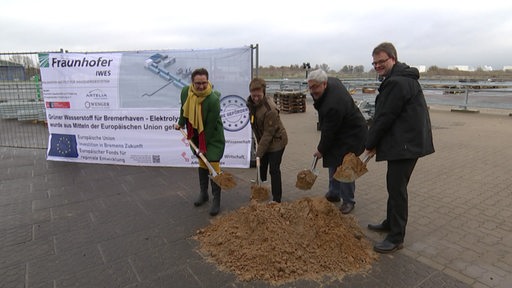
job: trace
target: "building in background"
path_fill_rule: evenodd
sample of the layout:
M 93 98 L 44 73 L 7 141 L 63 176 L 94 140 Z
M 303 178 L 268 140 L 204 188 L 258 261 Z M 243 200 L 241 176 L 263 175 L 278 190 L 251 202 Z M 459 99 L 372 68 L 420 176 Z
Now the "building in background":
M 466 71 L 474 71 L 475 69 L 467 65 L 450 65 L 452 66 L 448 66 L 447 69 L 451 70 Z
M 0 81 L 22 81 L 26 80 L 25 71 L 24 67 L 22 65 L 8 61 L 4 60 L 0 60 Z

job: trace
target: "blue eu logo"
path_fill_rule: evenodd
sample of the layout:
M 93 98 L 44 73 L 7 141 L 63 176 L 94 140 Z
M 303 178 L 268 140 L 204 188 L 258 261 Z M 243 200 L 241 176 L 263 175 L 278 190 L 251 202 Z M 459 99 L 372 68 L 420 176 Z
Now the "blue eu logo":
M 50 149 L 47 155 L 51 156 L 77 158 L 78 156 L 76 137 L 76 135 L 64 134 L 57 134 L 51 133 Z

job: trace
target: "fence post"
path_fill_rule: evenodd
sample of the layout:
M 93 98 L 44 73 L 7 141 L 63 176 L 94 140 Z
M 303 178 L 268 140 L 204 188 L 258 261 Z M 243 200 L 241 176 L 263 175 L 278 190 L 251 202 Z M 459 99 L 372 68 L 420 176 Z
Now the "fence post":
M 469 89 L 466 85 L 465 90 L 465 92 L 466 96 L 465 94 L 464 110 L 467 110 L 468 105 L 469 93 Z
M 36 99 L 37 101 L 41 101 L 40 91 L 39 80 L 39 76 L 36 74 L 34 77 L 34 79 L 36 87 Z
M 469 110 L 468 107 L 469 91 L 469 87 L 467 86 L 466 85 L 465 90 L 466 93 L 465 98 L 464 105 L 458 106 L 461 108 L 459 109 L 451 109 L 452 112 L 466 112 L 475 113 L 479 113 L 479 110 Z

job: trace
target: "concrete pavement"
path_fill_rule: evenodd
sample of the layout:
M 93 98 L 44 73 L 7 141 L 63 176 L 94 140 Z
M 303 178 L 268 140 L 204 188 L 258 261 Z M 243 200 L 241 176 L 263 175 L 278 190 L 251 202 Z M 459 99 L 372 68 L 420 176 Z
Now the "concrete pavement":
M 232 274 L 218 271 L 215 265 L 206 261 L 196 252 L 197 244 L 192 238 L 196 230 L 209 224 L 208 207 L 193 208 L 198 187 L 196 170 L 188 168 L 169 168 L 82 164 L 45 161 L 45 150 L 4 148 L 0 152 L 0 287 L 58 287 L 268 287 L 264 282 L 238 282 Z M 448 107 L 430 107 L 436 152 L 418 162 L 409 186 L 409 224 L 403 250 L 391 255 L 382 255 L 367 274 L 348 275 L 340 282 L 319 282 L 300 280 L 281 287 L 512 287 L 512 182 L 510 178 L 512 129 L 509 111 L 490 110 L 475 114 L 451 112 Z M 295 188 L 296 175 L 301 170 L 310 166 L 319 135 L 316 129 L 316 114 L 308 98 L 306 113 L 281 114 L 291 140 L 285 152 L 282 167 L 284 191 L 283 200 L 290 201 L 309 196 L 323 195 L 327 188 L 327 171 L 321 167 L 319 177 L 310 191 L 302 191 Z M 380 242 L 384 235 L 366 230 L 366 224 L 381 221 L 385 214 L 386 200 L 385 179 L 386 163 L 371 161 L 368 166 L 369 171 L 357 183 L 355 216 L 369 239 Z M 254 169 L 232 169 L 225 169 L 238 178 L 238 187 L 222 194 L 221 215 L 247 204 L 250 192 L 249 181 L 257 175 Z

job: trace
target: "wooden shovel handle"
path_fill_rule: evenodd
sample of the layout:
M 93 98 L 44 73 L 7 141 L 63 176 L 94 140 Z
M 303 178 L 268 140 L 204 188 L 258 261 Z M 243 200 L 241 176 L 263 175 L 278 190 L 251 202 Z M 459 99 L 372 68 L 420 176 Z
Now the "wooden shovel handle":
M 258 187 L 261 183 L 260 166 L 260 157 L 256 157 L 256 162 L 257 178 L 256 180 Z
M 218 175 L 217 173 L 206 158 L 200 151 L 197 147 L 192 141 L 192 140 L 187 138 L 188 136 L 186 132 L 182 129 L 180 127 L 180 131 L 183 135 L 188 141 L 190 146 L 192 147 L 207 166 L 210 171 L 210 174 L 214 177 L 216 177 Z

